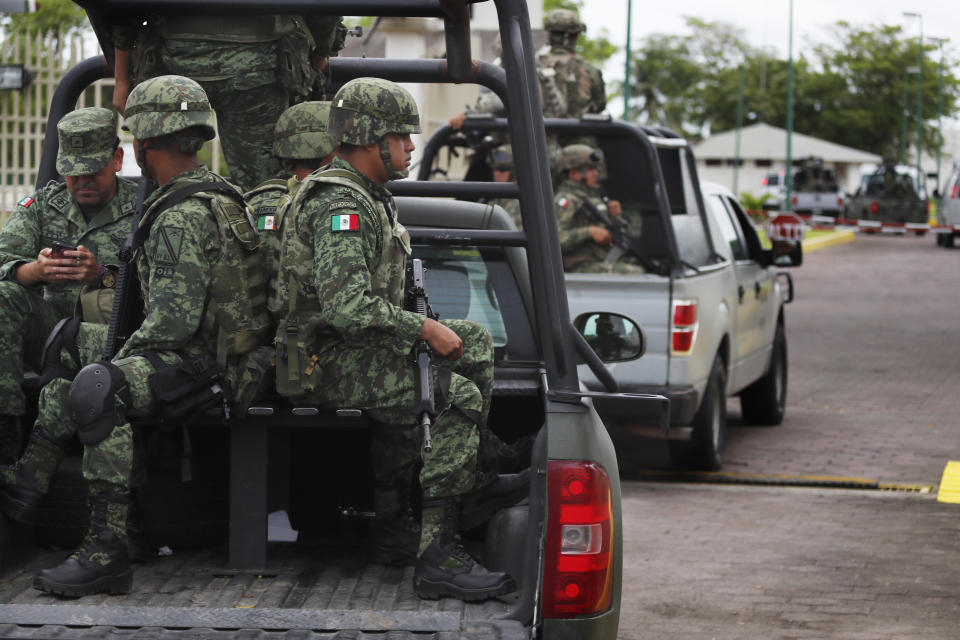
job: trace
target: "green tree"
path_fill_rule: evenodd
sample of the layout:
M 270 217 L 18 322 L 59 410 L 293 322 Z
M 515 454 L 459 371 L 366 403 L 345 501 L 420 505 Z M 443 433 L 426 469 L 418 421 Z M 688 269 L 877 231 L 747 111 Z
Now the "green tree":
M 53 39 L 53 43 L 58 51 L 63 44 L 62 39 L 90 27 L 85 12 L 70 0 L 44 0 L 35 12 L 27 13 L 11 14 L 0 22 L 0 31 L 5 35 L 35 35 L 39 34 Z

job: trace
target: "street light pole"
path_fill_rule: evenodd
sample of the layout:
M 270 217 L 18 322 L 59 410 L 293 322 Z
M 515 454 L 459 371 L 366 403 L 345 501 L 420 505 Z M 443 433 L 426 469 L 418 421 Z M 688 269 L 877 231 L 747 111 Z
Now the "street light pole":
M 922 190 L 924 186 L 924 179 L 922 169 L 922 149 L 923 143 L 922 139 L 923 131 L 922 102 L 923 70 L 923 39 L 922 14 L 918 12 L 903 12 L 904 17 L 917 17 L 919 28 L 918 51 L 917 112 L 917 140 L 916 144 L 917 154 L 917 187 L 918 191 Z
M 744 101 L 745 73 L 745 64 L 739 65 L 739 81 L 738 98 L 736 114 L 736 126 L 735 149 L 734 165 L 733 186 L 733 193 L 738 195 L 738 175 L 740 163 L 740 149 Z
M 906 153 L 908 130 L 907 120 L 908 98 L 908 77 L 909 69 L 905 67 L 903 77 L 903 89 L 901 111 L 901 135 L 899 156 L 898 160 L 898 164 L 905 165 L 906 157 Z
M 938 132 L 936 158 L 937 182 L 936 188 L 939 192 L 942 148 L 943 143 L 942 128 L 943 96 L 943 75 L 944 67 L 943 46 L 946 38 L 930 38 L 939 44 L 940 54 L 940 58 L 938 80 L 938 114 L 937 118 L 938 124 Z
M 626 60 L 625 65 L 625 73 L 623 89 L 624 105 L 624 112 L 623 119 L 628 122 L 630 118 L 630 110 L 629 105 L 631 97 L 631 35 L 632 13 L 632 0 L 627 0 L 626 46 L 625 47 Z
M 789 22 L 787 84 L 787 111 L 786 116 L 787 138 L 786 148 L 785 195 L 784 207 L 787 212 L 792 211 L 792 141 L 793 117 L 793 52 L 792 48 L 793 34 L 793 0 L 789 1 Z

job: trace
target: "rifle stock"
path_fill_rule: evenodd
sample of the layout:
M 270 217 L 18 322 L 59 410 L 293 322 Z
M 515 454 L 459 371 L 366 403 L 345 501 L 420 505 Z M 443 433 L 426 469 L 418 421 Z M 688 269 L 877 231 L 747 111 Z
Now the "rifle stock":
M 144 174 L 139 182 L 135 207 L 130 233 L 117 252 L 119 263 L 119 270 L 115 286 L 115 292 L 103 359 L 108 361 L 112 359 L 135 328 L 133 318 L 142 305 L 134 305 L 131 309 L 131 302 L 137 294 L 136 288 L 138 283 L 135 266 L 131 264 L 135 236 L 143 216 L 145 201 L 153 190 L 154 183 Z
M 434 387 L 431 360 L 431 348 L 425 340 L 417 339 L 412 349 L 414 370 L 416 415 L 423 429 L 423 450 L 428 453 L 432 451 L 432 443 L 430 427 L 436 416 Z M 421 259 L 410 260 L 407 267 L 407 276 L 408 284 L 407 293 L 408 309 L 427 318 L 436 318 L 429 305 L 425 288 L 424 271 Z

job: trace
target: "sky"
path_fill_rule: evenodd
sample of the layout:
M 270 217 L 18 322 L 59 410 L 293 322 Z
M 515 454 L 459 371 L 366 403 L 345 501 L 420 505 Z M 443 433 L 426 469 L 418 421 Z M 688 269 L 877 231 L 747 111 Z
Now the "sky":
M 960 22 L 955 4 L 938 0 L 793 0 L 793 48 L 795 57 L 816 43 L 831 40 L 829 26 L 842 19 L 855 25 L 900 24 L 906 37 L 918 37 L 920 22 L 916 17 L 903 17 L 903 12 L 921 13 L 924 38 L 934 37 L 950 39 L 944 46 L 956 52 L 960 47 Z M 666 2 L 632 1 L 632 40 L 635 48 L 645 35 L 656 33 L 685 34 L 684 16 L 692 16 L 713 22 L 720 21 L 733 24 L 743 29 L 748 43 L 757 47 L 772 48 L 785 59 L 788 53 L 790 0 L 734 0 L 726 2 L 714 0 L 672 0 Z M 587 26 L 589 37 L 598 36 L 605 27 L 611 41 L 622 48 L 626 38 L 627 0 L 586 0 L 581 16 Z M 624 57 L 622 51 L 603 68 L 606 81 L 622 81 L 624 73 Z M 610 105 L 614 114 L 622 113 L 622 106 Z

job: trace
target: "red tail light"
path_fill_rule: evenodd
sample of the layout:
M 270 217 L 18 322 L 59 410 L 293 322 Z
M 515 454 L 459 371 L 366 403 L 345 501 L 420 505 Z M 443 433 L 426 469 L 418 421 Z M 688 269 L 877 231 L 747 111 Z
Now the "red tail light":
M 879 208 L 878 202 L 876 201 L 872 201 L 870 205 L 870 212 L 875 215 L 878 214 Z
M 550 461 L 548 465 L 548 525 L 545 550 L 542 612 L 544 618 L 565 618 L 602 613 L 610 608 L 612 599 L 613 563 L 613 519 L 609 476 L 603 468 L 595 463 L 584 461 Z
M 762 177 L 761 180 L 761 184 L 762 186 L 766 186 L 767 184 L 767 179 L 766 177 Z
M 958 196 L 958 185 L 954 184 L 951 190 L 951 194 L 950 198 L 955 200 Z
M 791 201 L 794 206 L 796 206 L 798 202 L 798 200 L 797 196 L 793 196 Z
M 843 204 L 843 198 L 842 196 L 838 196 L 837 199 L 837 204 L 838 206 L 842 206 Z
M 672 341 L 671 350 L 673 355 L 688 355 L 693 348 L 698 326 L 697 300 L 693 299 L 682 300 L 678 299 L 673 302 L 673 320 L 671 330 Z

